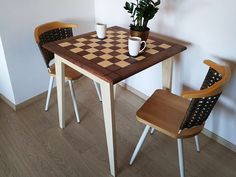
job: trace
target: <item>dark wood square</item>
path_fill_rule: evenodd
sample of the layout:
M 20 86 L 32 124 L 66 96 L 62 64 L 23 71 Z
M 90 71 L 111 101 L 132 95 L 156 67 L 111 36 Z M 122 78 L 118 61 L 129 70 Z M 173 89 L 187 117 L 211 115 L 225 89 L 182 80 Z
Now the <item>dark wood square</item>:
M 107 47 L 101 46 L 98 46 L 93 48 L 96 48 L 98 50 L 102 50 L 106 48 Z
M 119 48 L 121 47 L 113 46 L 111 47 L 110 48 L 110 49 L 115 50 L 121 49 Z M 120 43 L 119 42 L 119 44 L 120 44 Z
M 107 61 L 109 61 L 113 63 L 119 62 L 120 60 L 116 58 L 112 58 Z
M 95 58 L 91 60 L 91 61 L 95 63 L 98 63 L 104 61 L 104 60 L 98 57 Z
M 84 56 L 90 53 L 86 51 L 82 51 L 77 53 L 77 54 L 81 56 Z
M 133 58 L 130 58 L 123 60 L 131 64 L 136 62 L 138 61 Z
M 104 52 L 98 51 L 96 52 L 93 53 L 93 54 L 99 57 L 100 56 L 106 54 Z M 96 49 L 98 49 L 97 47 Z

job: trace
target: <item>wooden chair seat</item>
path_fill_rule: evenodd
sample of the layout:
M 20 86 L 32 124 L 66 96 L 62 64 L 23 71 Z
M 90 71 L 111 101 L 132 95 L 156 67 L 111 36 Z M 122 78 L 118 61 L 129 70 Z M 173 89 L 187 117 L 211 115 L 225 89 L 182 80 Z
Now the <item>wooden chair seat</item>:
M 183 131 L 179 134 L 178 135 L 179 128 L 183 120 L 190 103 L 190 101 L 179 96 L 173 94 L 168 91 L 164 90 L 156 90 L 153 94 L 144 104 L 137 112 L 136 116 L 138 121 L 139 121 L 156 129 L 161 132 L 174 138 L 185 138 L 193 136 L 197 134 L 202 130 L 203 126 L 199 126 L 188 129 Z
M 65 79 L 68 80 L 76 80 L 83 76 L 82 74 L 66 65 L 65 68 Z M 54 66 L 54 63 L 51 67 L 50 65 L 50 70 L 49 74 L 54 77 L 56 76 L 55 64 Z

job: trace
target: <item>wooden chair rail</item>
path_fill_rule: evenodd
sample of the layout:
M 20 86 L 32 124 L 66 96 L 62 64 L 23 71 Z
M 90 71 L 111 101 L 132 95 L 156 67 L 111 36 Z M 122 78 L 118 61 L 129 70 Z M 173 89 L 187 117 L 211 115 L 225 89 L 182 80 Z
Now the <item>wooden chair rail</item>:
M 221 74 L 222 74 L 222 79 L 213 85 L 207 88 L 202 90 L 192 91 L 186 91 L 182 93 L 182 97 L 187 98 L 199 98 L 213 96 L 219 94 L 221 91 L 222 93 L 223 85 L 230 80 L 231 72 L 228 66 L 220 66 L 213 62 L 209 60 L 205 60 L 204 63 L 210 67 L 214 69 Z

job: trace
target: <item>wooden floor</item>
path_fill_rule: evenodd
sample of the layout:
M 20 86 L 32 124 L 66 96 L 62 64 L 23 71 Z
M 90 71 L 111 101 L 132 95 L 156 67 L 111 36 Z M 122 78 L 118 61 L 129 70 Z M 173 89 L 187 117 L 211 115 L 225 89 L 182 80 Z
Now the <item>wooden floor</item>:
M 71 98 L 67 87 L 66 93 L 66 128 L 62 130 L 58 128 L 58 122 L 56 96 L 55 92 L 53 93 L 48 113 L 44 111 L 45 97 L 27 107 L 15 112 L 0 100 L 0 177 L 106 177 L 110 176 L 103 118 L 102 106 L 97 97 L 93 83 L 86 78 L 82 78 L 79 82 L 75 83 L 76 93 L 78 100 L 81 119 L 81 124 L 76 124 Z M 178 177 L 178 167 L 177 148 L 175 140 L 157 132 L 153 135 L 149 135 L 133 166 L 129 166 L 128 162 L 139 137 L 143 130 L 144 126 L 135 120 L 135 112 L 144 101 L 131 93 L 119 87 L 117 90 L 116 109 L 117 145 L 119 177 Z M 186 170 L 186 177 L 236 177 L 236 154 L 203 135 L 200 135 L 201 153 L 196 153 L 193 139 L 188 139 L 184 141 L 184 150 Z

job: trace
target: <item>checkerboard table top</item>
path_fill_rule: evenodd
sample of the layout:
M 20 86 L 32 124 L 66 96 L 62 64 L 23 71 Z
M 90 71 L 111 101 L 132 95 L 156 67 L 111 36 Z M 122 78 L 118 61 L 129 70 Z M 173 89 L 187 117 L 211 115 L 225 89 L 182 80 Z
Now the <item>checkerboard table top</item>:
M 119 27 L 112 27 L 107 29 L 106 35 L 106 39 L 98 39 L 95 32 L 88 33 L 70 38 L 46 44 L 43 47 L 56 54 L 81 67 L 103 79 L 114 84 L 149 67 L 166 59 L 186 49 L 186 47 L 166 41 L 153 37 L 149 37 L 147 41 L 147 46 L 145 50 L 141 54 L 136 57 L 129 56 L 128 51 L 128 42 L 129 30 Z

